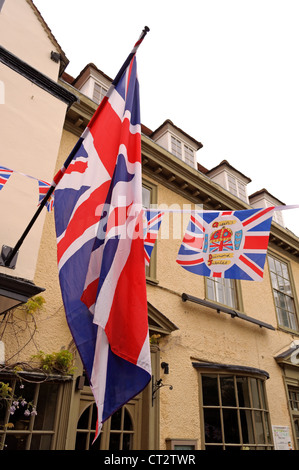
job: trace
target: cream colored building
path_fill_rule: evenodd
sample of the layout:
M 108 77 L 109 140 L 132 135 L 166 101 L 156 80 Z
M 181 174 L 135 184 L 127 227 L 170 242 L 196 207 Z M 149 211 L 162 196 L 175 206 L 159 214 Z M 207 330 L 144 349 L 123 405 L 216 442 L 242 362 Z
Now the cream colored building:
M 299 239 L 283 225 L 282 212 L 272 226 L 263 282 L 218 280 L 195 275 L 184 270 L 175 261 L 190 216 L 174 212 L 165 215 L 147 276 L 148 308 L 152 355 L 152 381 L 145 391 L 124 407 L 105 423 L 101 437 L 93 446 L 100 449 L 203 449 L 273 449 L 279 447 L 299 449 L 299 308 L 297 295 L 299 280 Z M 15 268 L 1 267 L 1 280 L 29 285 L 41 292 L 46 302 L 43 309 L 32 315 L 20 308 L 4 311 L 0 321 L 0 339 L 6 351 L 0 375 L 0 383 L 8 381 L 18 389 L 22 378 L 24 397 L 35 400 L 37 415 L 21 416 L 20 410 L 11 416 L 6 408 L 0 409 L 0 442 L 9 449 L 90 449 L 95 428 L 95 406 L 66 322 L 58 280 L 54 215 L 45 211 L 20 249 Z M 1 46 L 55 84 L 59 96 L 54 96 L 2 61 L 0 78 L 5 85 L 5 104 L 0 106 L 6 127 L 4 137 L 6 153 L 0 164 L 26 174 L 49 181 L 61 166 L 89 121 L 111 80 L 93 64 L 88 64 L 76 79 L 64 72 L 65 56 L 30 0 L 5 0 L 0 15 Z M 155 132 L 142 126 L 143 197 L 145 205 L 156 204 L 162 208 L 185 209 L 201 205 L 205 209 L 244 209 L 282 203 L 264 189 L 250 196 L 250 178 L 224 160 L 215 168 L 208 170 L 199 164 L 201 143 L 167 119 Z M 0 229 L 1 244 L 13 246 L 36 208 L 37 189 L 19 173 L 13 174 L 0 193 L 0 210 L 8 223 Z M 31 358 L 39 350 L 49 353 L 68 348 L 75 355 L 76 368 L 73 375 L 54 373 L 43 375 Z M 20 47 L 9 33 L 13 20 L 20 38 L 26 37 L 32 48 Z M 60 63 L 51 61 L 51 50 L 60 53 Z M 12 369 L 18 363 L 24 369 L 16 376 Z M 31 40 L 24 30 L 24 24 L 31 24 Z M 1 301 L 8 297 L 0 284 Z M 16 197 L 24 178 L 21 197 Z M 5 427 L 6 422 L 13 422 L 14 428 Z M 6 27 L 5 43 L 1 34 Z M 8 92 L 13 85 L 14 93 Z

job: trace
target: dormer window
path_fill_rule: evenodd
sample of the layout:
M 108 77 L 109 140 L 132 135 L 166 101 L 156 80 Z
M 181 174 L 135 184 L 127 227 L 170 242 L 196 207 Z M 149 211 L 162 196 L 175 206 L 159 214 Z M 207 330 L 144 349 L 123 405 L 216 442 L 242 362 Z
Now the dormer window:
M 233 195 L 245 202 L 248 203 L 247 188 L 247 184 L 252 180 L 233 167 L 224 159 L 222 162 L 211 170 L 206 173 L 207 176 L 227 190 Z
M 245 202 L 248 202 L 246 191 L 246 187 L 245 184 L 230 174 L 228 172 L 227 174 L 228 188 L 231 193 L 232 194 L 236 196 Z
M 182 141 L 171 135 L 171 153 L 189 165 L 193 167 L 195 166 L 195 153 L 193 149 L 188 146 Z
M 252 207 L 256 208 L 276 206 L 284 205 L 284 203 L 279 200 L 274 196 L 269 193 L 266 189 L 261 189 L 263 190 L 258 191 L 250 196 L 249 195 L 249 200 Z M 283 215 L 281 211 L 280 211 L 275 210 L 273 216 L 273 221 L 274 221 L 283 227 L 285 227 L 285 225 Z
M 202 149 L 202 144 L 186 133 L 181 129 L 174 125 L 171 120 L 166 120 L 160 127 L 153 132 L 150 136 L 153 140 L 171 153 L 178 158 L 195 169 L 197 164 L 196 159 L 196 153 L 201 147 Z
M 177 139 L 173 136 L 171 136 L 171 152 L 176 156 L 181 159 L 182 159 L 182 145 L 181 141 Z
M 98 104 L 100 103 L 106 94 L 108 90 L 108 89 L 104 87 L 100 84 L 96 82 L 94 84 L 93 97 L 93 101 L 94 101 Z
M 185 162 L 188 164 L 192 166 L 194 166 L 195 162 L 194 154 L 194 150 L 189 147 L 186 145 L 184 145 L 184 150 Z
M 99 104 L 107 93 L 108 90 L 111 85 L 112 81 L 109 77 L 100 70 L 92 63 L 86 66 L 72 84 L 75 88 L 79 89 L 81 93 L 93 100 L 95 103 Z

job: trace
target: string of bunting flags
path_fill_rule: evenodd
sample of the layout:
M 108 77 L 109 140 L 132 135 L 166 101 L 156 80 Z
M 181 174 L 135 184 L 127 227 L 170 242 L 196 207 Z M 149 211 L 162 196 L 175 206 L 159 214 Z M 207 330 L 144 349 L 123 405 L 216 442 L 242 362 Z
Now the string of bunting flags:
M 290 206 L 273 206 L 266 208 L 230 211 L 196 210 L 186 212 L 191 212 L 190 217 L 176 260 L 181 267 L 194 274 L 209 277 L 258 281 L 262 282 L 272 220 L 274 212 L 289 209 L 298 208 L 299 204 Z M 144 217 L 144 240 L 145 264 L 148 265 L 163 217 L 165 210 L 161 211 L 146 210 Z M 179 210 L 171 210 L 168 212 L 184 212 Z
M 38 181 L 39 196 L 38 203 L 40 204 L 47 192 L 51 185 L 49 183 L 29 175 L 7 168 L 3 166 L 0 166 L 0 191 L 4 186 L 7 182 L 12 174 L 16 173 L 29 178 Z M 46 204 L 47 211 L 50 212 L 53 210 L 54 204 L 54 198 L 52 194 Z
M 209 277 L 262 281 L 273 214 L 275 210 L 285 210 L 299 207 L 299 205 L 272 206 L 267 208 L 230 211 L 197 210 L 163 209 L 164 210 L 143 209 L 143 223 L 144 255 L 145 265 L 149 266 L 150 260 L 165 212 L 190 212 L 190 218 L 177 255 L 176 262 L 184 269 L 194 274 Z M 26 174 L 15 171 L 0 165 L 0 191 L 14 172 L 38 181 L 39 197 L 39 205 L 50 187 L 49 183 Z M 46 203 L 47 212 L 52 212 L 54 205 L 54 192 Z

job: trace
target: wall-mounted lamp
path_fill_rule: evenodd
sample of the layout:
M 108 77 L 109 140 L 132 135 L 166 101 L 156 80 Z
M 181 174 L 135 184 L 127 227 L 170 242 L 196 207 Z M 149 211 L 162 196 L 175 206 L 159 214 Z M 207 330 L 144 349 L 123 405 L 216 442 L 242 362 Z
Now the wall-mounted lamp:
M 52 60 L 57 63 L 59 63 L 60 59 L 61 59 L 61 55 L 59 53 L 52 51 L 51 52 L 51 60 Z
M 165 362 L 162 362 L 161 364 L 161 368 L 163 369 L 165 374 L 169 374 L 169 364 Z

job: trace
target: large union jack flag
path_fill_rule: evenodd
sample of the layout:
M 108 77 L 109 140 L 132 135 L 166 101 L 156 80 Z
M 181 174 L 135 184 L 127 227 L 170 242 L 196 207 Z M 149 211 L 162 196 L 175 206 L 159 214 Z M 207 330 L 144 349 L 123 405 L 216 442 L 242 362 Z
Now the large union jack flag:
M 138 41 L 101 104 L 61 170 L 55 179 L 55 214 L 59 276 L 62 294 L 68 323 L 91 385 L 98 411 L 97 437 L 103 422 L 120 407 L 144 389 L 151 377 L 150 351 L 149 346 L 142 216 L 141 141 L 139 94 L 135 54 L 139 44 Z
M 0 167 L 0 190 L 2 189 L 5 184 L 6 183 L 13 172 L 13 170 L 11 170 L 5 167 L 1 166 Z
M 252 209 L 248 210 L 215 212 L 211 211 L 196 212 L 192 213 L 189 223 L 176 260 L 183 268 L 193 273 L 204 276 L 258 281 L 262 280 L 274 207 L 263 209 Z

